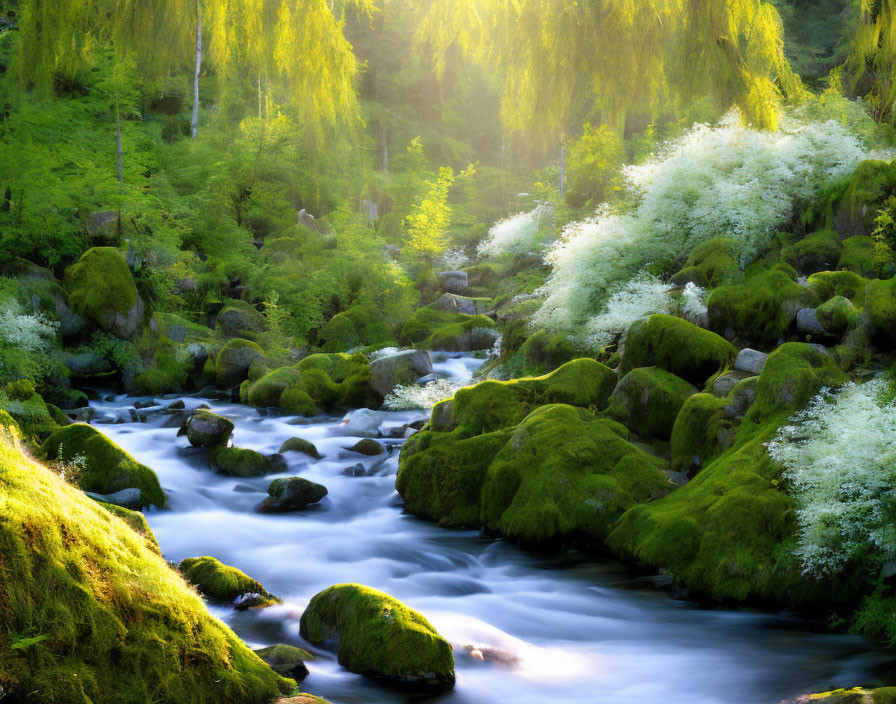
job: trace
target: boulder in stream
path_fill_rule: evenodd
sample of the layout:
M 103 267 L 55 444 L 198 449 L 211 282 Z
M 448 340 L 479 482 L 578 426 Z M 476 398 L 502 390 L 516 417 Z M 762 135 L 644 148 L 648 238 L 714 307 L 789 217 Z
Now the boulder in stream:
M 262 502 L 258 509 L 261 513 L 272 513 L 298 511 L 320 501 L 327 495 L 328 491 L 325 486 L 300 477 L 290 477 L 274 480 L 268 488 L 269 497 Z
M 235 425 L 229 419 L 206 410 L 200 410 L 194 412 L 188 419 L 182 429 L 186 434 L 191 445 L 204 447 L 211 449 L 226 446 L 230 439 Z
M 266 605 L 280 603 L 280 599 L 272 595 L 258 582 L 236 568 L 225 564 L 210 555 L 193 558 L 187 558 L 180 562 L 178 568 L 185 578 L 204 596 L 212 601 L 231 602 L 246 594 L 260 594 L 266 598 Z

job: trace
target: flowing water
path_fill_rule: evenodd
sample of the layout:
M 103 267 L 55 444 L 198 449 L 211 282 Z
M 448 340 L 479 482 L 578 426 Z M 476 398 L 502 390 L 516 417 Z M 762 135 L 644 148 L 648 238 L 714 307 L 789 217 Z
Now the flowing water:
M 238 479 L 219 476 L 207 467 L 206 453 L 178 437 L 170 416 L 150 413 L 147 422 L 97 426 L 136 458 L 156 470 L 170 499 L 170 511 L 149 511 L 146 516 L 169 561 L 209 554 L 248 573 L 285 600 L 283 606 L 241 613 L 220 605 L 209 607 L 253 648 L 285 641 L 318 653 L 301 688 L 341 704 L 405 702 L 407 697 L 340 668 L 333 654 L 311 648 L 298 637 L 300 612 L 315 593 L 335 583 L 358 582 L 386 591 L 422 612 L 455 647 L 458 683 L 452 692 L 433 699 L 439 704 L 550 703 L 577 704 L 771 704 L 803 692 L 869 682 L 884 658 L 859 638 L 813 632 L 805 623 L 781 615 L 745 610 L 704 609 L 673 598 L 650 580 L 635 579 L 618 563 L 571 554 L 551 557 L 536 555 L 474 531 L 448 531 L 404 513 L 394 486 L 400 440 L 391 441 L 395 451 L 379 458 L 362 458 L 345 450 L 358 440 L 340 418 L 299 419 L 267 414 L 244 406 L 184 396 L 187 409 L 206 403 L 235 422 L 234 445 L 274 454 L 284 440 L 297 435 L 313 442 L 325 457 L 319 461 L 288 452 L 289 472 L 326 485 L 330 493 L 320 504 L 298 514 L 262 515 L 254 512 L 273 477 Z M 446 357 L 435 368 L 466 384 L 479 362 L 470 358 Z M 92 405 L 100 415 L 119 415 L 134 402 L 122 396 Z M 400 426 L 425 415 L 421 411 L 382 414 L 382 428 Z M 344 470 L 362 460 L 370 476 L 347 476 Z

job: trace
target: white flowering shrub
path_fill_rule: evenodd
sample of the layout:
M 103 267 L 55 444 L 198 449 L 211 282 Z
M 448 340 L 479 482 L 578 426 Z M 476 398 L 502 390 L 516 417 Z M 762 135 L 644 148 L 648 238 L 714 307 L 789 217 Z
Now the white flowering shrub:
M 20 305 L 13 301 L 8 301 L 0 305 L 0 338 L 10 346 L 20 350 L 32 353 L 49 351 L 54 344 L 59 323 L 48 319 L 42 313 L 29 314 L 25 313 Z
M 805 410 L 793 418 L 791 424 L 780 428 L 775 439 L 767 445 L 770 456 L 782 464 L 789 489 L 797 503 L 798 543 L 795 553 L 806 573 L 820 575 L 838 573 L 853 558 L 873 553 L 887 561 L 896 560 L 896 447 L 893 442 L 896 432 L 896 406 L 890 385 L 881 379 L 858 385 L 847 385 L 835 393 L 825 391 L 814 399 Z
M 671 286 L 648 274 L 643 274 L 630 281 L 610 296 L 606 305 L 605 312 L 591 319 L 588 324 L 588 344 L 598 349 L 610 344 L 634 322 L 657 313 L 669 314 L 675 312 L 675 302 L 669 295 Z
M 718 126 L 698 125 L 679 139 L 669 143 L 644 164 L 623 169 L 629 195 L 625 204 L 616 210 L 603 207 L 593 218 L 568 225 L 545 257 L 553 270 L 542 292 L 546 300 L 534 319 L 535 326 L 553 330 L 577 330 L 602 313 L 610 295 L 650 263 L 685 258 L 698 243 L 723 235 L 739 241 L 742 264 L 749 263 L 762 251 L 776 231 L 786 225 L 801 206 L 821 190 L 849 175 L 862 160 L 891 156 L 867 149 L 849 128 L 834 121 L 803 124 L 791 116 L 777 133 L 768 133 L 742 126 L 733 115 Z
M 447 379 L 439 379 L 430 382 L 423 386 L 413 385 L 397 385 L 385 398 L 382 407 L 387 410 L 398 411 L 419 409 L 424 410 L 432 409 L 436 404 L 453 396 L 458 388 Z
M 541 249 L 544 245 L 541 234 L 543 228 L 553 221 L 553 207 L 546 204 L 541 204 L 531 211 L 520 213 L 500 221 L 491 227 L 486 238 L 480 244 L 477 249 L 478 256 L 497 256 L 503 254 L 525 254 L 534 252 Z
M 680 316 L 685 319 L 697 325 L 705 326 L 707 322 L 708 310 L 707 306 L 708 294 L 706 290 L 690 281 L 685 287 L 682 293 L 680 301 Z
M 458 270 L 470 264 L 470 259 L 463 247 L 456 247 L 446 251 L 442 256 L 442 261 L 445 267 L 449 270 Z

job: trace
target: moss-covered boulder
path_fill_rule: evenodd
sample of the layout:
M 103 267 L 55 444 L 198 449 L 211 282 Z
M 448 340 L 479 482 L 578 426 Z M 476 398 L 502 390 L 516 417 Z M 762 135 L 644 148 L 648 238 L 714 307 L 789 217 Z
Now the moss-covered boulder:
M 95 247 L 84 253 L 78 262 L 67 269 L 64 276 L 64 285 L 68 293 L 68 302 L 74 312 L 90 320 L 103 330 L 125 340 L 133 339 L 142 325 L 145 309 L 144 303 L 137 291 L 136 286 L 125 259 L 121 252 L 111 247 Z
M 739 263 L 741 246 L 738 241 L 728 238 L 716 238 L 702 243 L 696 246 L 691 253 L 684 267 L 672 277 L 672 282 L 678 285 L 693 283 L 699 286 L 713 288 L 720 286 L 740 283 L 745 277 Z
M 141 702 L 213 704 L 223 701 L 265 704 L 294 685 L 275 673 L 253 653 L 220 621 L 212 617 L 199 597 L 136 532 L 102 506 L 90 500 L 24 454 L 5 432 L 0 434 L 0 539 L 4 576 L 0 599 L 4 626 L 0 631 L 0 680 L 13 701 L 41 701 L 71 704 L 88 702 Z
M 646 320 L 635 322 L 629 329 L 619 370 L 623 375 L 638 367 L 657 366 L 695 385 L 702 386 L 709 377 L 716 373 L 736 357 L 736 349 L 720 336 L 680 318 L 666 315 L 654 315 Z
M 284 391 L 292 387 L 304 388 L 301 375 L 297 370 L 290 367 L 283 367 L 267 374 L 255 381 L 249 383 L 246 389 L 246 402 L 250 405 L 258 407 L 279 407 Z
M 801 273 L 807 274 L 833 268 L 838 264 L 843 248 L 839 234 L 831 229 L 824 229 L 808 235 L 783 249 L 781 253 L 782 259 Z
M 282 513 L 302 510 L 320 501 L 327 495 L 328 491 L 325 486 L 300 477 L 288 477 L 274 480 L 268 488 L 269 497 L 264 500 L 258 508 L 261 513 Z
M 437 309 L 432 306 L 427 306 L 416 311 L 406 323 L 402 329 L 400 338 L 402 343 L 430 350 L 467 351 L 490 349 L 498 338 L 495 321 L 483 315 L 470 315 Z
M 609 419 L 598 419 L 583 409 L 565 405 L 548 405 L 535 410 L 516 427 L 488 467 L 481 494 L 481 522 L 489 529 L 526 545 L 539 546 L 572 540 L 600 546 L 619 516 L 629 507 L 658 498 L 674 488 L 663 473 L 666 463 L 633 446 L 625 428 Z
M 569 336 L 561 333 L 552 333 L 545 331 L 538 331 L 526 339 L 519 348 L 518 355 L 527 374 L 543 374 L 551 371 L 574 359 L 587 356 L 586 352 L 581 349 Z
M 884 199 L 896 189 L 896 163 L 879 160 L 866 160 L 859 164 L 850 179 L 843 193 L 834 205 L 834 215 L 833 222 L 835 230 L 843 237 L 851 237 L 857 235 L 870 235 L 875 228 L 874 220 Z
M 281 454 L 292 451 L 305 454 L 317 460 L 322 458 L 316 446 L 309 441 L 299 437 L 294 437 L 284 441 L 277 452 Z
M 217 473 L 227 476 L 246 478 L 263 476 L 285 471 L 286 467 L 285 460 L 279 455 L 266 456 L 254 450 L 236 447 L 219 447 L 212 451 L 210 458 L 210 464 Z
M 865 290 L 865 305 L 864 312 L 869 324 L 869 333 L 873 344 L 884 351 L 892 350 L 896 345 L 896 277 L 885 280 L 873 280 L 868 283 Z
M 725 410 L 728 403 L 728 396 L 720 397 L 707 393 L 699 393 L 688 398 L 674 420 L 671 435 L 671 470 L 693 475 L 721 452 L 730 447 L 734 440 L 734 430 L 737 424 Z
M 795 532 L 794 503 L 783 487 L 781 467 L 771 460 L 764 444 L 773 438 L 776 432 L 823 387 L 834 387 L 848 380 L 829 355 L 805 343 L 785 343 L 771 354 L 754 386 L 756 397 L 736 431 L 734 443 L 702 468 L 693 480 L 662 499 L 627 510 L 608 538 L 609 546 L 621 556 L 668 571 L 676 581 L 697 593 L 723 600 L 765 600 L 794 605 L 820 603 L 832 598 L 824 593 L 825 583 L 804 576 L 794 560 L 782 559 L 790 553 L 787 544 Z
M 453 686 L 455 677 L 452 648 L 422 615 L 387 594 L 359 584 L 338 584 L 323 591 L 313 597 L 301 618 L 300 631 L 302 638 L 317 646 L 335 645 L 339 663 L 350 671 L 400 684 L 438 690 Z
M 374 392 L 380 396 L 384 397 L 397 385 L 411 385 L 418 379 L 431 373 L 433 369 L 430 357 L 426 351 L 412 350 L 380 357 L 370 363 L 370 383 Z
M 204 447 L 211 450 L 226 446 L 230 439 L 234 428 L 233 421 L 204 409 L 200 409 L 194 412 L 187 420 L 184 426 L 184 430 L 191 445 L 198 447 Z
M 611 397 L 607 415 L 621 423 L 637 435 L 661 439 L 668 439 L 677 415 L 688 398 L 697 393 L 697 389 L 689 383 L 671 373 L 656 367 L 643 367 L 632 370 L 620 380 Z
M 325 352 L 344 352 L 358 347 L 375 346 L 385 346 L 395 342 L 395 333 L 383 314 L 375 305 L 356 305 L 336 315 L 318 331 L 318 343 Z
M 7 384 L 0 396 L 0 407 L 16 420 L 25 438 L 41 441 L 57 429 L 60 425 L 54 417 L 44 400 L 35 390 L 33 383 L 29 380 L 23 379 Z
M 221 388 L 231 388 L 238 385 L 249 377 L 249 372 L 251 365 L 259 360 L 263 362 L 265 358 L 263 350 L 255 343 L 246 339 L 234 338 L 227 342 L 217 355 L 215 366 L 217 385 Z
M 836 268 L 848 270 L 864 277 L 874 278 L 882 276 L 889 267 L 888 262 L 881 252 L 873 237 L 866 235 L 861 235 L 848 238 L 842 242 L 843 250 Z
M 824 271 L 813 274 L 806 281 L 817 294 L 818 303 L 823 303 L 835 297 L 844 297 L 848 299 L 860 308 L 864 305 L 864 298 L 868 280 L 851 271 Z
M 222 602 L 231 602 L 245 594 L 258 594 L 268 599 L 270 603 L 280 603 L 279 599 L 268 592 L 261 584 L 238 569 L 223 563 L 211 556 L 188 558 L 181 561 L 178 567 L 183 576 L 204 596 L 210 600 Z
M 370 383 L 371 375 L 370 367 L 367 357 L 360 353 L 350 354 L 332 353 L 311 355 L 300 361 L 294 368 L 300 372 L 305 391 L 317 406 L 327 409 L 352 407 L 377 406 L 382 399 L 371 393 Z
M 216 317 L 216 327 L 219 333 L 228 338 L 256 339 L 262 333 L 268 330 L 269 326 L 263 314 L 250 304 L 241 300 L 227 299 Z
M 313 655 L 307 651 L 287 644 L 278 644 L 258 649 L 253 652 L 276 672 L 281 675 L 301 682 L 309 673 L 304 663 L 314 659 Z
M 858 323 L 860 313 L 849 299 L 842 296 L 835 296 L 818 307 L 815 311 L 816 318 L 824 329 L 827 334 L 841 336 Z
M 167 499 L 154 472 L 149 468 L 139 463 L 131 456 L 94 428 L 86 424 L 78 423 L 57 430 L 49 436 L 43 445 L 43 451 L 48 459 L 67 463 L 75 466 L 74 481 L 82 490 L 105 495 L 129 488 L 138 488 L 141 493 L 141 507 L 155 506 L 161 508 L 167 507 Z
M 711 329 L 729 338 L 736 336 L 755 345 L 770 347 L 776 345 L 779 339 L 787 337 L 797 313 L 800 309 L 815 307 L 818 301 L 814 289 L 800 285 L 787 273 L 779 269 L 773 269 L 754 274 L 741 284 L 716 288 L 711 292 L 708 302 L 708 321 Z

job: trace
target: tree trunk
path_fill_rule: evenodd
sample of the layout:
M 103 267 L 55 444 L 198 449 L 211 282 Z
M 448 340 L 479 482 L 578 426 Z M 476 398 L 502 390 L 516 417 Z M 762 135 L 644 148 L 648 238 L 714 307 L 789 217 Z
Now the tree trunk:
M 196 139 L 198 131 L 199 105 L 199 83 L 202 55 L 202 25 L 200 0 L 197 0 L 197 23 L 196 46 L 196 60 L 194 77 L 193 96 L 193 106 L 191 126 L 192 139 Z
M 381 119 L 378 124 L 379 160 L 380 171 L 384 173 L 388 172 L 388 150 L 387 133 L 386 128 Z
M 560 166 L 560 178 L 559 189 L 560 197 L 563 198 L 565 193 L 565 142 L 561 143 Z
M 122 138 L 122 134 L 120 112 L 120 108 L 116 104 L 117 139 L 117 168 L 119 184 L 123 189 L 123 159 Z

